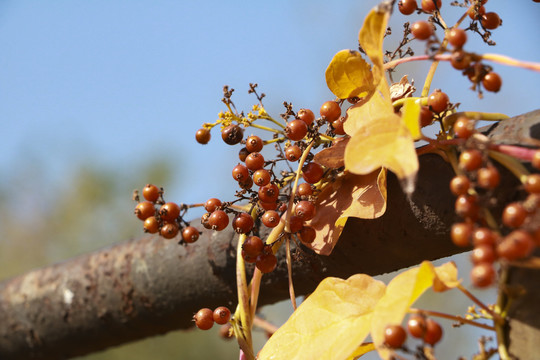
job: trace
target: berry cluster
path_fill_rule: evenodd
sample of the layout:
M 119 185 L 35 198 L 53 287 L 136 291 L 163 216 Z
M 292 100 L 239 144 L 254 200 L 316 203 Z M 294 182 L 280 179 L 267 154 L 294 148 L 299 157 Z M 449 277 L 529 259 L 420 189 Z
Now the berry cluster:
M 220 306 L 213 311 L 208 308 L 203 308 L 198 311 L 193 317 L 195 324 L 199 329 L 204 330 L 208 330 L 212 328 L 215 322 L 220 325 L 224 325 L 228 323 L 231 318 L 231 313 L 229 309 L 224 306 Z
M 443 330 L 440 324 L 434 320 L 422 314 L 414 314 L 409 317 L 407 324 L 407 331 L 402 325 L 390 325 L 385 328 L 384 335 L 384 339 L 385 345 L 392 349 L 401 349 L 406 352 L 410 352 L 410 350 L 404 346 L 407 339 L 407 332 L 415 338 L 420 339 L 423 343 L 434 347 L 441 339 L 443 335 Z M 417 350 L 419 354 L 418 358 L 424 358 L 424 347 L 420 346 Z
M 494 195 L 493 191 L 499 186 L 500 178 L 499 172 L 489 159 L 489 143 L 484 136 L 476 133 L 473 120 L 462 116 L 456 120 L 453 128 L 455 135 L 458 139 L 464 140 L 459 158 L 459 166 L 461 173 L 453 178 L 450 183 L 450 190 L 456 196 L 455 209 L 457 215 L 464 220 L 453 225 L 451 231 L 451 239 L 457 246 L 466 247 L 473 245 L 474 249 L 471 255 L 471 259 L 474 265 L 471 274 L 472 283 L 479 287 L 485 287 L 491 285 L 496 277 L 496 272 L 493 266 L 496 260 L 511 261 L 522 259 L 528 257 L 536 246 L 540 246 L 540 174 L 531 174 L 523 177 L 523 186 L 528 195 L 524 201 L 513 202 L 505 206 L 501 218 L 502 226 L 497 225 L 489 211 Z M 540 159 L 540 151 L 536 151 L 531 165 L 538 167 L 540 164 L 534 159 Z

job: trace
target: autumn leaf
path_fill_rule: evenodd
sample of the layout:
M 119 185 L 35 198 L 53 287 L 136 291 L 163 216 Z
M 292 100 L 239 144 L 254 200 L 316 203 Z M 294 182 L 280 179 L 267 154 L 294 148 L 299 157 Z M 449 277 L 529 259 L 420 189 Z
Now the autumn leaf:
M 358 51 L 350 50 L 342 50 L 335 55 L 331 61 L 325 73 L 326 81 L 329 88 L 336 96 L 343 99 L 347 98 L 364 96 L 374 89 L 373 82 L 373 77 L 370 66 L 362 57 Z
M 398 275 L 388 284 L 385 295 L 378 302 L 373 312 L 371 331 L 371 336 L 381 358 L 388 359 L 392 358 L 392 353 L 388 348 L 384 346 L 384 329 L 389 325 L 402 323 L 403 319 L 411 306 L 425 291 L 431 287 L 437 291 L 443 291 L 458 286 L 459 282 L 457 278 L 457 268 L 453 262 L 446 263 L 438 267 L 434 267 L 430 262 L 425 261 L 419 266 L 408 270 Z
M 376 349 L 374 344 L 371 342 L 367 343 L 364 343 L 359 346 L 347 359 L 348 360 L 356 360 L 360 358 L 367 353 Z
M 342 167 L 345 165 L 344 160 L 344 154 L 346 146 L 350 138 L 339 138 L 342 139 L 332 146 L 324 149 L 315 154 L 313 161 L 325 167 L 334 169 Z
M 367 336 L 370 328 L 372 311 L 385 292 L 385 284 L 364 274 L 356 274 L 345 280 L 331 277 L 323 280 L 316 289 L 298 308 L 291 316 L 286 323 L 275 332 L 258 355 L 258 360 L 299 359 L 314 359 L 325 360 L 346 359 L 354 353 Z
M 348 218 L 352 217 L 368 219 L 376 218 L 384 214 L 386 207 L 387 194 L 386 187 L 386 169 L 378 169 L 369 174 L 359 175 L 346 173 L 325 187 L 317 197 L 316 203 L 317 211 L 315 217 L 306 223 L 316 229 L 316 239 L 310 244 L 305 244 L 319 254 L 327 256 L 331 253 L 339 238 Z

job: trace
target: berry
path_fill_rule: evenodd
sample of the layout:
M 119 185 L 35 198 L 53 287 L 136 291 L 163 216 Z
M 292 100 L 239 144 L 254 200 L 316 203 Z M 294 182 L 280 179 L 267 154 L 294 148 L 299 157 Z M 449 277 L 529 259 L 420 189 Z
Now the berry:
M 243 162 L 245 162 L 247 155 L 249 155 L 249 152 L 245 146 L 244 148 L 240 149 L 238 156 L 240 161 Z
M 245 181 L 241 181 L 239 182 L 239 186 L 243 189 L 250 189 L 252 187 L 253 183 L 253 181 L 251 177 L 248 177 Z
M 289 222 L 289 227 L 290 233 L 296 233 L 300 231 L 303 227 L 303 220 L 298 216 L 293 215 L 293 216 L 290 217 Z
M 336 120 L 331 123 L 333 130 L 336 135 L 345 135 L 344 125 L 345 119 L 344 117 L 340 117 L 340 118 Z
M 538 151 L 535 151 L 532 158 L 531 163 L 532 166 L 538 169 L 540 169 L 540 150 L 536 150 Z
M 402 347 L 407 337 L 406 331 L 404 329 L 401 325 L 390 325 L 385 328 L 384 333 L 384 342 L 388 347 L 396 349 Z
M 193 243 L 197 241 L 199 237 L 199 232 L 195 227 L 191 226 L 186 226 L 182 231 L 182 239 L 187 243 Z
M 264 244 L 260 237 L 256 236 L 249 236 L 245 241 L 242 246 L 242 248 L 246 255 L 248 255 L 252 257 L 256 257 L 263 252 Z
M 248 169 L 254 171 L 261 169 L 264 167 L 265 160 L 263 155 L 258 152 L 251 152 L 246 158 L 245 163 Z
M 467 35 L 465 30 L 460 28 L 452 28 L 448 33 L 447 38 L 449 43 L 455 48 L 460 48 L 466 43 L 467 39 Z
M 315 240 L 316 236 L 316 231 L 313 227 L 309 226 L 304 226 L 299 232 L 300 240 L 301 238 L 302 243 L 306 244 L 310 244 L 311 243 Z
M 427 320 L 426 318 L 426 332 L 425 332 L 423 340 L 427 343 L 433 346 L 434 345 L 439 342 L 442 337 L 443 333 L 442 326 L 441 328 L 440 324 L 433 320 L 428 318 Z
M 469 68 L 472 58 L 470 54 L 465 52 L 461 50 L 457 50 L 452 53 L 450 60 L 450 62 L 453 68 L 459 70 L 464 70 L 468 68 Z
M 246 140 L 246 147 L 247 151 L 251 153 L 254 152 L 260 152 L 264 146 L 263 142 L 261 138 L 255 135 L 250 135 Z
M 483 161 L 482 154 L 479 150 L 475 149 L 470 149 L 462 152 L 459 157 L 459 163 L 460 167 L 467 171 L 471 171 L 479 169 L 482 165 Z
M 213 230 L 220 231 L 226 228 L 229 223 L 229 218 L 226 212 L 222 210 L 216 210 L 211 213 L 211 214 L 208 220 L 209 225 L 210 225 Z
M 297 117 L 301 120 L 305 122 L 308 126 L 315 120 L 315 116 L 313 112 L 309 109 L 300 109 L 297 114 Z
M 450 232 L 452 242 L 457 246 L 462 247 L 466 247 L 470 246 L 470 243 L 472 231 L 472 225 L 468 223 L 454 223 L 451 228 L 451 234 Z
M 276 210 L 278 206 L 277 201 L 269 202 L 265 202 L 259 201 L 259 204 L 262 209 L 267 210 Z
M 279 189 L 275 184 L 271 183 L 264 186 L 260 187 L 258 192 L 259 200 L 262 202 L 268 202 L 270 203 L 274 202 L 278 199 L 279 193 Z
M 489 286 L 493 284 L 495 280 L 496 276 L 496 272 L 491 263 L 479 263 L 472 268 L 470 275 L 471 281 L 473 285 L 479 288 L 484 288 Z
M 269 273 L 273 271 L 276 267 L 277 265 L 277 257 L 272 253 L 263 253 L 257 256 L 256 264 L 256 267 L 263 273 Z
M 509 234 L 498 244 L 497 249 L 497 254 L 499 258 L 505 259 L 509 261 L 512 261 L 524 258 L 530 255 L 535 246 L 535 242 L 531 235 L 527 232 L 523 230 L 515 230 Z
M 220 327 L 219 331 L 220 337 L 224 339 L 225 340 L 230 340 L 233 338 L 234 334 L 232 331 L 232 325 L 228 323 Z
M 502 220 L 503 224 L 509 227 L 514 228 L 520 227 L 524 222 L 528 214 L 522 204 L 518 202 L 513 202 L 515 203 L 508 204 L 503 211 Z
M 540 174 L 532 174 L 527 176 L 524 186 L 527 192 L 532 194 L 536 194 L 540 193 Z
M 317 163 L 313 162 L 311 162 L 303 166 L 302 171 L 302 175 L 304 180 L 308 183 L 312 184 L 316 183 L 321 180 L 324 174 L 324 170 L 322 166 Z
M 467 195 L 461 195 L 456 199 L 455 206 L 455 211 L 458 216 L 465 218 L 469 218 L 476 219 L 478 215 L 479 209 L 478 200 L 477 196 L 471 195 L 465 194 Z
M 341 109 L 339 104 L 335 101 L 327 101 L 321 106 L 320 110 L 320 114 L 323 119 L 331 123 L 332 122 L 338 119 L 341 115 Z
M 420 20 L 421 21 L 416 21 L 411 27 L 411 32 L 414 37 L 419 40 L 427 40 L 433 33 L 433 28 L 431 24 L 426 21 Z
M 245 262 L 251 263 L 255 263 L 256 261 L 256 256 L 252 256 L 247 254 L 243 249 L 242 252 L 242 258 L 243 258 Z
M 467 13 L 472 20 L 477 20 L 475 19 L 481 18 L 481 16 L 485 14 L 485 7 L 483 6 L 479 6 L 481 7 L 477 8 L 473 5 L 468 9 Z
M 175 237 L 178 233 L 179 232 L 179 228 L 177 224 L 175 223 L 167 223 L 162 226 L 162 227 L 160 231 L 161 236 L 166 239 L 171 239 Z
M 197 142 L 201 144 L 206 144 L 210 141 L 211 137 L 211 134 L 209 129 L 205 128 L 200 128 L 202 129 L 197 130 L 195 137 Z
M 416 0 L 400 0 L 398 4 L 399 11 L 404 15 L 409 15 L 413 13 L 417 8 L 417 4 Z
M 431 108 L 433 112 L 438 113 L 442 112 L 443 111 L 447 108 L 449 103 L 449 99 L 447 94 L 439 90 L 435 90 L 431 95 L 429 95 L 427 102 L 428 106 Z
M 484 28 L 489 30 L 493 30 L 497 28 L 501 25 L 502 22 L 498 14 L 494 12 L 490 12 L 483 14 L 481 17 L 481 23 Z
M 252 178 L 254 183 L 258 186 L 264 186 L 270 183 L 271 177 L 270 172 L 265 169 L 260 169 L 256 171 L 255 171 Z
M 158 232 L 159 230 L 159 222 L 155 216 L 151 216 L 144 220 L 143 231 L 145 232 L 153 234 Z
M 421 6 L 424 11 L 430 13 L 441 8 L 442 4 L 442 0 L 422 0 L 421 2 Z
M 304 221 L 308 221 L 312 219 L 315 215 L 316 211 L 315 205 L 312 203 L 314 202 L 308 201 L 303 200 L 299 202 L 298 203 L 295 208 L 295 214 Z
M 254 222 L 253 217 L 246 213 L 239 213 L 239 214 L 235 216 L 232 222 L 233 229 L 238 233 L 241 234 L 245 234 L 249 233 L 252 229 L 254 225 Z
M 221 306 L 217 308 L 216 308 L 213 313 L 213 318 L 214 322 L 220 325 L 224 325 L 224 324 L 228 323 L 229 320 L 231 316 L 231 312 L 230 311 L 227 307 Z
M 426 331 L 426 318 L 423 316 L 418 314 L 414 314 L 409 317 L 409 319 L 407 323 L 407 329 L 412 336 L 416 338 L 422 339 L 423 338 Z
M 181 210 L 179 205 L 173 202 L 168 202 L 161 206 L 160 211 L 160 215 L 163 221 L 173 221 L 178 218 L 180 214 L 180 210 Z
M 477 173 L 477 182 L 480 187 L 487 189 L 493 189 L 497 187 L 500 181 L 500 176 L 499 172 L 496 168 L 492 166 L 487 166 L 489 167 L 480 168 Z
M 234 167 L 232 171 L 232 175 L 235 180 L 239 182 L 243 182 L 247 180 L 249 177 L 249 172 L 247 167 L 241 164 L 239 164 Z
M 213 227 L 209 224 L 209 220 L 211 213 L 206 213 L 202 215 L 201 219 L 201 223 L 206 229 L 210 229 Z
M 152 202 L 156 202 L 159 198 L 160 194 L 160 189 L 156 186 L 151 184 L 147 184 L 143 189 L 142 193 L 144 198 L 148 201 Z
M 473 264 L 488 263 L 493 263 L 496 259 L 496 254 L 495 250 L 493 246 L 485 245 L 482 245 L 475 247 L 471 253 L 471 260 Z
M 297 193 L 300 196 L 307 196 L 312 195 L 313 191 L 312 186 L 308 183 L 301 183 L 299 186 L 298 184 Z
M 204 206 L 205 210 L 210 213 L 221 207 L 222 203 L 219 199 L 215 198 L 211 198 L 207 200 Z
M 502 86 L 502 82 L 501 78 L 497 73 L 493 72 L 489 72 L 483 77 L 482 82 L 483 87 L 488 91 L 493 92 L 498 92 Z
M 144 201 L 137 204 L 134 211 L 135 215 L 141 220 L 145 220 L 151 216 L 155 216 L 155 211 L 154 204 L 148 201 Z
M 433 121 L 433 115 L 432 111 L 430 111 L 428 107 L 424 106 L 422 106 L 420 110 L 420 123 L 421 127 L 425 127 L 431 125 Z
M 266 226 L 270 228 L 274 228 L 278 225 L 280 221 L 280 217 L 278 213 L 274 210 L 268 210 L 262 215 L 261 219 L 262 223 Z
M 229 145 L 234 145 L 240 143 L 243 137 L 243 130 L 239 125 L 231 124 L 223 129 L 221 133 L 223 141 Z
M 214 319 L 212 310 L 207 308 L 203 308 L 198 311 L 193 317 L 194 320 L 197 327 L 202 330 L 209 330 L 214 324 Z
M 464 116 L 462 116 L 458 118 L 454 124 L 453 128 L 455 135 L 459 138 L 467 139 L 468 138 L 474 133 L 474 121 L 473 121 L 468 118 Z
M 288 138 L 294 141 L 298 141 L 303 139 L 306 135 L 308 130 L 308 126 L 307 125 L 303 120 L 298 119 L 292 121 L 288 123 L 287 127 L 285 129 L 285 133 Z
M 498 236 L 495 232 L 488 228 L 482 227 L 481 227 L 473 231 L 472 237 L 473 245 L 476 247 L 483 245 L 493 246 L 496 244 Z
M 471 184 L 470 181 L 467 176 L 463 175 L 458 175 L 453 178 L 450 182 L 450 189 L 453 194 L 457 196 L 467 194 Z
M 292 162 L 297 161 L 299 160 L 302 154 L 302 150 L 296 145 L 289 145 L 285 150 L 285 156 L 287 160 Z

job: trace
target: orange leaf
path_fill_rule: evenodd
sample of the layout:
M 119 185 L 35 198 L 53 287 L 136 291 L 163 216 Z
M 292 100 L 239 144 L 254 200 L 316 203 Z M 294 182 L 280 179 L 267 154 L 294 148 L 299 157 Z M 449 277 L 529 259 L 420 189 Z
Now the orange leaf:
M 384 283 L 362 274 L 356 274 L 345 280 L 337 278 L 327 278 L 321 282 L 317 288 L 298 308 L 278 331 L 272 335 L 259 354 L 258 360 L 281 359 L 291 360 L 298 359 L 314 359 L 325 360 L 345 359 L 353 354 L 368 335 L 371 322 L 371 315 L 375 306 L 386 290 Z
M 457 268 L 453 262 L 446 263 L 438 267 L 434 267 L 430 262 L 424 261 L 421 265 L 406 271 L 398 275 L 389 283 L 385 294 L 376 305 L 373 314 L 371 333 L 372 339 L 382 359 L 391 359 L 392 353 L 387 347 L 383 346 L 384 340 L 384 330 L 388 325 L 401 324 L 405 315 L 411 306 L 428 288 L 432 287 L 437 290 L 441 291 L 458 286 L 459 282 L 457 278 Z
M 313 161 L 328 168 L 338 168 L 344 166 L 344 156 L 345 148 L 350 138 L 337 138 L 341 140 L 332 146 L 328 148 L 322 150 L 315 155 Z
M 318 196 L 316 201 L 317 211 L 315 216 L 308 224 L 316 230 L 316 238 L 309 246 L 317 253 L 323 255 L 329 255 L 335 246 L 348 218 L 353 217 L 370 219 L 377 218 L 385 213 L 387 196 L 386 187 L 386 170 L 379 169 L 367 175 L 356 175 L 347 173 L 325 187 Z

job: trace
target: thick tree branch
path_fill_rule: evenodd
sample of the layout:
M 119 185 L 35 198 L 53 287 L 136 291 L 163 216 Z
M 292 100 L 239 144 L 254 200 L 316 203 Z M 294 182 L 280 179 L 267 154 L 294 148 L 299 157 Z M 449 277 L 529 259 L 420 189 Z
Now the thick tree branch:
M 234 306 L 236 302 L 235 275 L 235 234 L 227 230 L 219 233 L 205 231 L 197 243 L 184 247 L 175 242 L 152 236 L 147 236 L 31 272 L 0 283 L 0 359 L 62 359 L 97 351 L 107 347 L 178 329 L 192 326 L 191 316 L 201 307 Z M 454 198 L 448 190 L 448 183 L 453 175 L 452 169 L 441 157 L 432 154 L 422 156 L 416 191 L 410 199 L 404 195 L 396 179 L 390 175 L 388 185 L 388 209 L 383 217 L 373 220 L 350 219 L 332 255 L 328 257 L 320 257 L 299 248 L 293 270 L 297 295 L 310 294 L 322 279 L 328 276 L 346 277 L 359 272 L 376 275 L 416 264 L 425 259 L 435 259 L 460 252 L 449 240 L 449 227 L 457 219 L 454 214 Z M 540 126 L 540 110 L 521 118 L 509 119 L 490 129 L 490 135 L 499 142 L 532 144 L 538 141 L 537 131 Z M 284 256 L 282 256 L 277 270 L 263 277 L 260 300 L 261 306 L 288 298 L 288 286 Z M 502 204 L 517 197 L 517 182 L 512 175 L 503 171 L 501 190 L 497 192 L 498 203 Z

